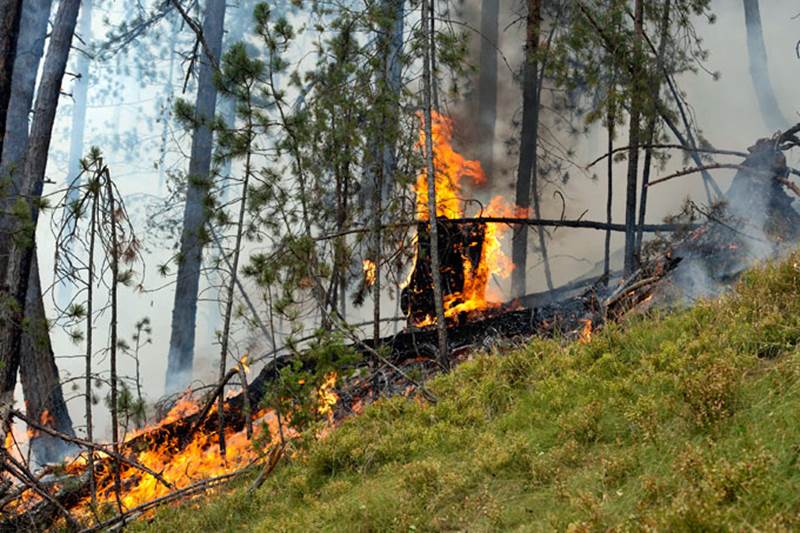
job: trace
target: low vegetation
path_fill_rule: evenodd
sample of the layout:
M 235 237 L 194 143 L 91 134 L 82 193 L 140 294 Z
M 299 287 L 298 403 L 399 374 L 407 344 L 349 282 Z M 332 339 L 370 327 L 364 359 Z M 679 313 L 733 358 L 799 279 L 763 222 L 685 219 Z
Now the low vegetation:
M 686 531 L 755 528 L 767 530 L 800 528 L 800 255 L 747 273 L 730 295 L 683 311 L 632 318 L 597 333 L 588 345 L 536 339 L 522 348 L 482 355 L 430 383 L 440 401 L 435 405 L 398 398 L 378 402 L 282 464 L 254 495 L 247 494 L 248 480 L 221 493 L 160 511 L 152 520 L 139 522 L 133 529 L 160 531 L 276 531 L 564 530 L 647 529 Z

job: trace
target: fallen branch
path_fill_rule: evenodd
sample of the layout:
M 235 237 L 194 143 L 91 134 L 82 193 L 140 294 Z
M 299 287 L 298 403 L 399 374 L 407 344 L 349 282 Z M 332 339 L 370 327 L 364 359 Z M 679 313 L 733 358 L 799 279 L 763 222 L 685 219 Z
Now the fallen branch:
M 90 533 L 103 530 L 123 521 L 125 521 L 135 518 L 152 509 L 170 502 L 197 494 L 229 481 L 251 469 L 255 462 L 254 461 L 239 470 L 197 482 L 184 488 L 158 498 L 154 499 L 132 508 L 117 516 L 91 527 L 83 529 L 80 533 Z

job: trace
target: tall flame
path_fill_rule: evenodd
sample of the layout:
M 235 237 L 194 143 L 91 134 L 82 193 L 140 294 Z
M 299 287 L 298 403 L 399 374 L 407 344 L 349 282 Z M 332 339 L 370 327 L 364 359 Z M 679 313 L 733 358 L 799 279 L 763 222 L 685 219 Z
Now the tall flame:
M 452 147 L 453 123 L 451 118 L 433 111 L 431 127 L 435 174 L 436 218 L 456 219 L 465 217 L 465 199 L 462 195 L 462 179 L 466 177 L 475 185 L 484 184 L 487 179 L 479 162 L 467 159 Z M 498 305 L 500 298 L 488 290 L 488 282 L 493 274 L 507 279 L 513 269 L 513 262 L 503 253 L 500 240 L 509 226 L 487 222 L 481 257 L 477 267 L 473 269 L 470 260 L 463 260 L 465 280 L 463 293 L 450 294 L 444 300 L 445 317 L 453 317 L 463 312 L 484 309 Z M 415 190 L 417 203 L 416 213 L 419 220 L 430 220 L 428 205 L 427 169 L 423 168 L 416 180 Z M 477 213 L 477 217 L 516 217 L 521 215 L 499 195 L 491 199 L 488 206 Z M 419 146 L 425 148 L 425 130 L 421 126 L 419 134 Z M 435 322 L 435 317 L 428 317 L 417 325 L 426 325 Z

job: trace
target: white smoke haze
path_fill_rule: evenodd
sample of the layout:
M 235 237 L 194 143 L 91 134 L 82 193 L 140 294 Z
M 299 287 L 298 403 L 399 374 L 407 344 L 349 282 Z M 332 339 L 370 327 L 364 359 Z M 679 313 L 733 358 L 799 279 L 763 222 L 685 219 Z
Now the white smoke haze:
M 717 82 L 707 73 L 685 75 L 678 80 L 704 137 L 715 147 L 743 150 L 760 138 L 772 135 L 761 117 L 748 67 L 744 13 L 740 1 L 715 0 L 711 6 L 718 19 L 714 25 L 700 18 L 693 22 L 710 56 L 704 67 L 721 75 Z M 98 94 L 97 85 L 90 86 L 85 148 L 99 144 L 119 188 L 129 199 L 160 196 L 159 173 L 153 166 L 159 156 L 161 123 L 149 124 L 143 117 L 156 118 L 160 84 L 140 86 L 135 76 L 129 76 L 116 99 Z M 153 238 L 144 225 L 142 212 L 137 215 L 137 229 L 148 250 L 144 292 L 126 290 L 121 293 L 119 336 L 129 341 L 136 322 L 145 316 L 151 319 L 153 344 L 144 345 L 140 355 L 144 390 L 148 400 L 155 401 L 163 392 L 169 339 L 174 277 L 161 278 L 156 267 L 173 255 L 172 242 Z M 513 121 L 520 116 L 521 96 L 512 71 L 518 68 L 525 36 L 516 2 L 501 2 L 499 47 L 502 55 L 498 62 L 498 123 L 495 150 L 496 174 L 489 177 L 493 193 L 500 193 L 513 203 L 513 178 L 517 163 L 516 153 L 508 154 L 504 141 L 519 135 Z M 792 20 L 800 8 L 791 0 L 761 0 L 761 14 L 772 84 L 783 112 L 791 122 L 799 121 L 800 97 L 796 88 L 800 65 L 794 50 L 800 34 L 800 20 Z M 605 130 L 594 125 L 587 136 L 560 139 L 575 150 L 569 183 L 557 187 L 566 200 L 566 218 L 575 218 L 583 212 L 585 220 L 605 220 L 606 180 L 604 167 L 596 169 L 599 179 L 594 182 L 582 167 L 605 152 Z M 554 232 L 548 244 L 556 287 L 589 272 L 603 257 L 603 232 L 562 228 Z M 659 185 L 650 190 L 647 221 L 653 224 L 678 211 L 687 197 L 701 205 L 706 201 L 699 173 Z M 219 354 L 213 327 L 214 302 L 201 303 L 195 354 L 195 378 L 213 381 Z M 69 148 L 70 105 L 60 105 L 47 176 L 56 184 L 46 186 L 45 195 L 62 187 L 67 171 L 64 155 Z M 53 328 L 52 337 L 58 365 L 64 377 L 83 375 L 82 345 L 74 345 L 60 328 Z M 52 284 L 54 241 L 49 224 L 42 222 L 37 235 L 43 287 Z M 180 172 L 186 169 L 189 137 L 177 124 L 170 124 L 171 149 L 166 167 Z M 123 151 L 108 151 L 100 141 L 104 135 L 123 135 L 136 130 L 142 143 L 136 161 Z M 614 164 L 614 222 L 624 220 L 625 162 Z M 240 324 L 234 349 L 256 355 L 270 347 Z M 84 419 L 81 382 L 77 390 L 65 387 L 72 419 L 79 431 Z M 556 187 L 550 185 L 542 192 L 543 218 L 560 218 L 562 202 L 552 196 Z M 528 276 L 528 293 L 547 289 L 537 255 L 531 255 Z M 470 102 L 455 102 L 450 108 L 459 124 L 475 116 Z M 479 0 L 473 0 L 462 9 L 467 22 L 479 28 Z M 655 170 L 652 179 L 684 168 L 683 155 L 676 153 L 664 170 Z M 113 22 L 122 17 L 122 8 L 114 1 L 97 10 Z M 107 314 L 96 323 L 97 346 L 108 345 Z M 98 407 L 97 431 L 101 436 L 110 432 L 106 409 Z M 721 170 L 713 174 L 723 191 L 727 189 L 735 171 Z M 397 302 L 386 295 L 381 299 L 385 317 L 394 315 Z M 133 376 L 134 361 L 120 356 L 120 374 Z M 105 29 L 98 14 L 93 27 L 95 35 L 104 35 Z M 612 252 L 623 246 L 622 233 L 612 237 Z M 622 127 L 614 144 L 623 146 L 628 133 Z M 55 315 L 49 296 L 44 297 L 49 318 Z M 107 361 L 99 357 L 95 364 L 99 371 L 107 370 Z M 156 68 L 165 69 L 170 57 L 158 58 Z M 367 320 L 371 304 L 368 300 L 360 312 Z M 465 157 L 477 159 L 467 144 L 463 151 Z M 194 88 L 191 82 L 184 97 L 193 98 Z M 798 155 L 789 153 L 789 166 L 797 162 Z M 178 70 L 176 85 L 182 83 L 183 69 Z M 101 402 L 108 391 L 106 387 L 98 390 Z M 394 325 L 386 324 L 384 333 L 394 332 Z M 508 282 L 499 283 L 507 295 Z M 359 321 L 356 311 L 350 319 Z M 105 66 L 94 72 L 102 75 Z M 510 241 L 505 249 L 510 256 Z M 265 303 L 255 302 L 262 310 Z

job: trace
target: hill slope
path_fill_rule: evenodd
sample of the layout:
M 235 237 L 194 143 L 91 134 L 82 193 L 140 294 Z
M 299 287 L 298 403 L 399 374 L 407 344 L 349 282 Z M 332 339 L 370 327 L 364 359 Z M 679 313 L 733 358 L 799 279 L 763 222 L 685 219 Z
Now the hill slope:
M 608 327 L 586 345 L 539 340 L 506 354 L 481 356 L 431 383 L 440 401 L 434 406 L 398 399 L 379 402 L 279 468 L 253 497 L 247 495 L 245 486 L 158 512 L 153 522 L 135 524 L 134 529 L 161 531 L 332 530 L 347 531 L 603 529 L 607 528 L 688 530 L 750 527 L 773 529 L 800 528 L 800 253 L 783 262 L 748 273 L 729 297 L 665 316 L 630 319 L 627 324 Z

